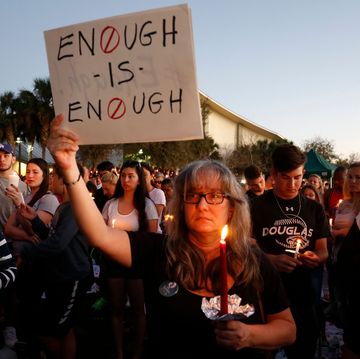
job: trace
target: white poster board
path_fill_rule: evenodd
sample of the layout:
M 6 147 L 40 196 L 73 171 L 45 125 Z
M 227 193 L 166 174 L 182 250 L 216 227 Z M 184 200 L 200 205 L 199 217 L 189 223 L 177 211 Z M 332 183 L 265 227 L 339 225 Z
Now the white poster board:
M 190 10 L 186 4 L 178 6 L 107 18 L 45 31 L 45 38 L 55 113 L 63 113 L 65 118 L 64 125 L 79 135 L 81 144 L 102 144 L 148 142 L 198 139 L 203 138 L 202 122 L 195 70 L 194 50 Z

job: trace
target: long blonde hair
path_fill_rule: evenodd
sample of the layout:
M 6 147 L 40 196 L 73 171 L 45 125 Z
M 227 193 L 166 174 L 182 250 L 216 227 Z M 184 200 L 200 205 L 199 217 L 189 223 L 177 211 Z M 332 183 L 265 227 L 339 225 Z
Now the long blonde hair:
M 201 250 L 192 244 L 188 238 L 188 232 L 184 212 L 184 197 L 187 190 L 212 183 L 214 177 L 219 180 L 222 192 L 226 194 L 234 213 L 229 221 L 229 234 L 227 238 L 227 258 L 228 272 L 233 278 L 236 284 L 253 285 L 257 290 L 261 288 L 260 272 L 256 247 L 250 237 L 251 225 L 249 206 L 243 190 L 233 174 L 225 165 L 217 161 L 203 160 L 193 162 L 187 165 L 176 178 L 173 197 L 169 205 L 169 211 L 174 217 L 167 229 L 168 239 L 166 247 L 167 259 L 167 272 L 170 277 L 186 288 L 193 290 L 200 289 L 204 286 L 215 293 L 220 291 L 219 274 L 219 258 L 215 258 L 212 262 L 206 265 L 205 257 Z M 206 287 L 210 280 L 212 288 Z

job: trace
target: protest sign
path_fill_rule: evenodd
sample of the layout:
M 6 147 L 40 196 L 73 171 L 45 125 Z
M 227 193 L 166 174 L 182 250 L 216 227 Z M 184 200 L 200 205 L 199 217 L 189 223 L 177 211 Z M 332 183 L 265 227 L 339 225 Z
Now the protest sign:
M 190 9 L 186 4 L 177 6 L 112 17 L 45 31 L 45 38 L 55 112 L 64 114 L 64 125 L 79 135 L 81 144 L 99 144 L 186 140 L 203 138 L 203 133 L 195 69 L 194 51 Z

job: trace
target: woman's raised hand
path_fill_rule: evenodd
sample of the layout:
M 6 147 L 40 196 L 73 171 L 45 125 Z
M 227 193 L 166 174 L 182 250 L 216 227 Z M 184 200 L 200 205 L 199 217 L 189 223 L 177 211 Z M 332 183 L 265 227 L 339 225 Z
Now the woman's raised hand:
M 50 130 L 50 134 L 47 142 L 47 146 L 49 150 L 56 162 L 59 167 L 64 170 L 69 169 L 76 161 L 75 155 L 79 148 L 78 143 L 79 138 L 76 134 L 71 131 L 61 128 L 61 123 L 64 121 L 63 114 L 60 114 L 54 118 L 54 119 L 51 123 Z
M 16 187 L 12 184 L 11 186 L 6 188 L 5 191 L 6 196 L 8 196 L 13 202 L 16 207 L 19 207 L 23 201 L 23 197 L 21 193 L 18 188 L 19 187 Z

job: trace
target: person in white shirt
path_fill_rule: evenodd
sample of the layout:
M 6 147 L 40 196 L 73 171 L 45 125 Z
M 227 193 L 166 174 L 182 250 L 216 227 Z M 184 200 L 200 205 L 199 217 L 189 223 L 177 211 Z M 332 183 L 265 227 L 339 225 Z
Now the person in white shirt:
M 104 219 L 108 226 L 128 231 L 140 231 L 157 232 L 158 215 L 154 203 L 148 198 L 145 186 L 144 173 L 140 163 L 136 161 L 127 161 L 122 166 L 120 172 L 120 179 L 117 183 L 113 198 L 106 202 L 102 212 Z M 123 326 L 126 300 L 129 298 L 131 308 L 134 314 L 135 340 L 133 348 L 132 358 L 141 358 L 146 324 L 145 320 L 144 301 L 144 292 L 142 280 L 138 276 L 105 255 L 101 271 L 105 279 L 109 295 L 111 311 L 111 317 L 116 353 L 116 359 L 123 359 Z
M 162 233 L 161 226 L 160 226 L 163 219 L 163 215 L 164 209 L 166 206 L 166 198 L 164 193 L 161 189 L 157 188 L 155 188 L 152 184 L 152 180 L 154 171 L 150 165 L 146 163 L 141 163 L 141 165 L 144 171 L 145 176 L 146 188 L 150 198 L 154 203 L 156 207 L 159 219 L 158 224 L 157 231 L 158 233 Z

